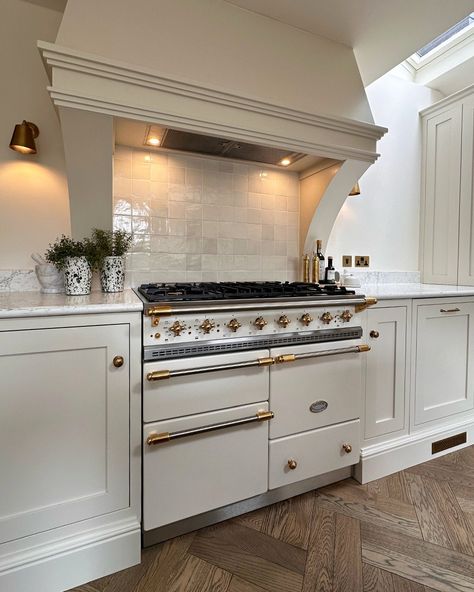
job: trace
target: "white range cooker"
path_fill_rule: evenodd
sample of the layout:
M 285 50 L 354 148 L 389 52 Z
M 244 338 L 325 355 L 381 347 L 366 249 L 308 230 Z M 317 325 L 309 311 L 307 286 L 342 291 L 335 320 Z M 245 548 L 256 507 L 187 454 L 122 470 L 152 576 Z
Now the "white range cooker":
M 314 488 L 314 477 L 332 473 L 336 479 L 341 477 L 340 469 L 356 464 L 359 459 L 359 424 L 362 390 L 362 354 L 371 350 L 363 341 L 362 312 L 376 301 L 343 288 L 300 283 L 260 282 L 233 283 L 145 284 L 136 291 L 145 303 L 143 326 L 143 537 L 145 546 Z

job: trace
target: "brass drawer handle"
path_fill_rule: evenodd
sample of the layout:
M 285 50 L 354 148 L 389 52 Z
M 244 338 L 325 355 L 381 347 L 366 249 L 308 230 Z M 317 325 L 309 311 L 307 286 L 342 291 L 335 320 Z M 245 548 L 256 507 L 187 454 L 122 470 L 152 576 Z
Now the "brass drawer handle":
M 460 312 L 460 309 L 456 307 L 457 308 L 449 309 L 440 309 L 440 312 L 443 313 L 449 313 Z
M 351 453 L 353 449 L 352 450 L 352 445 L 347 443 L 344 443 L 342 446 L 343 451 L 348 454 L 350 454 Z
M 151 446 L 176 439 L 210 432 L 241 425 L 257 422 L 267 421 L 273 419 L 274 415 L 273 411 L 265 411 L 261 410 L 252 416 L 209 425 L 197 428 L 172 432 L 152 433 L 148 435 L 146 442 L 149 446 Z
M 113 363 L 114 367 L 118 368 L 124 365 L 124 357 L 122 356 L 115 356 L 113 359 Z
M 377 331 L 375 330 L 371 330 L 369 335 L 370 335 L 371 338 L 376 339 L 380 336 L 380 333 Z
M 293 459 L 289 459 L 287 464 L 290 470 L 295 470 L 297 467 L 297 461 Z
M 210 372 L 215 372 L 242 368 L 251 367 L 262 367 L 274 364 L 276 360 L 272 357 L 265 357 L 254 360 L 210 366 L 170 370 L 150 371 L 146 376 L 147 380 L 152 382 L 166 379 L 174 377 L 185 376 Z

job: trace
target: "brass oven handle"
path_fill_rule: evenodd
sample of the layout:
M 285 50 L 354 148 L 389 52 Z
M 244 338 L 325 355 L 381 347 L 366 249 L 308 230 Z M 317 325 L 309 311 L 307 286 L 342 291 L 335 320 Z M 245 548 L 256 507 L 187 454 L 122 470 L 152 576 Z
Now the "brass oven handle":
M 147 380 L 152 382 L 155 381 L 167 379 L 174 377 L 185 376 L 204 373 L 228 370 L 250 367 L 259 367 L 271 365 L 275 363 L 274 357 L 264 357 L 256 360 L 208 366 L 171 370 L 162 370 L 149 372 L 146 376 Z
M 213 424 L 192 429 L 174 432 L 152 433 L 148 435 L 146 443 L 150 446 L 181 438 L 210 432 L 256 422 L 267 421 L 273 419 L 274 415 L 273 411 L 258 411 L 255 415 L 251 416 L 219 423 Z
M 285 354 L 279 355 L 274 358 L 276 364 L 278 364 L 296 361 L 302 359 L 316 358 L 330 356 L 339 355 L 349 353 L 361 353 L 370 351 L 371 347 L 366 344 L 362 344 L 356 346 L 327 350 L 297 354 Z
M 457 308 L 449 309 L 440 309 L 440 312 L 443 313 L 449 313 L 460 312 L 460 309 L 456 307 Z

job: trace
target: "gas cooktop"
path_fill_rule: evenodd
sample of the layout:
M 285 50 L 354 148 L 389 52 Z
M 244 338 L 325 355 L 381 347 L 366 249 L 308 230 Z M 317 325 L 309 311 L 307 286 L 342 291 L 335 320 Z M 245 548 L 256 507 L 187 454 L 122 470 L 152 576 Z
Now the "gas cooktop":
M 167 302 L 224 300 L 273 299 L 310 298 L 319 299 L 351 297 L 355 295 L 354 291 L 333 284 L 321 285 L 309 283 L 291 282 L 261 281 L 263 282 L 213 282 L 191 283 L 153 283 L 141 285 L 137 290 L 147 302 Z

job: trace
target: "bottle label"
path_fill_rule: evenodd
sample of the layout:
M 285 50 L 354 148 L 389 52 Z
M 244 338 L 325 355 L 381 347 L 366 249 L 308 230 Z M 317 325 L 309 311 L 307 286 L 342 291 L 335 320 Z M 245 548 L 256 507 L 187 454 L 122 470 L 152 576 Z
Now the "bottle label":
M 327 280 L 330 281 L 335 281 L 335 276 L 336 278 L 335 271 L 336 270 L 329 270 L 328 268 L 327 273 Z
M 320 260 L 319 263 L 319 279 L 322 280 L 324 279 L 325 275 L 325 264 L 324 260 Z

